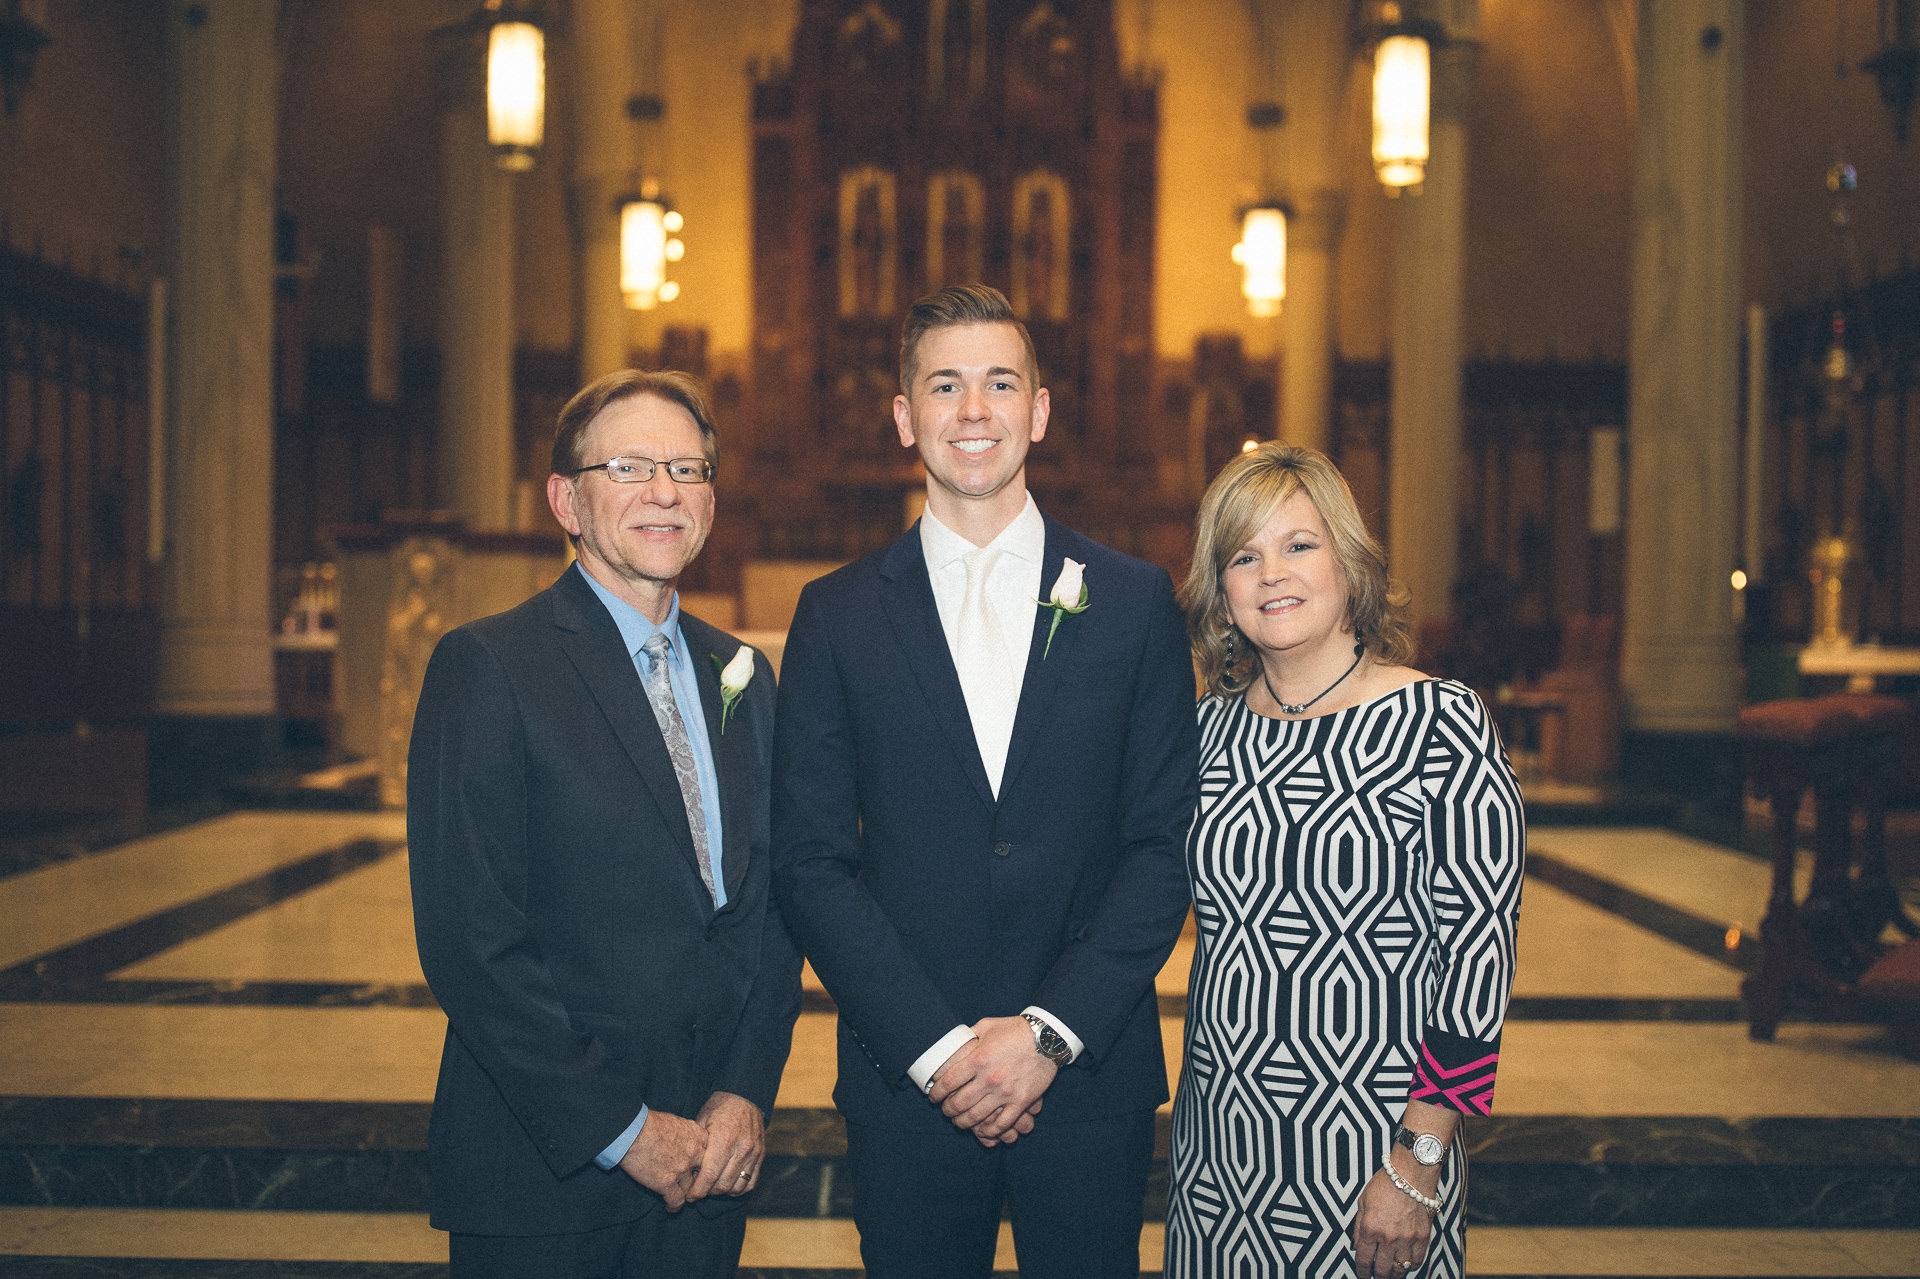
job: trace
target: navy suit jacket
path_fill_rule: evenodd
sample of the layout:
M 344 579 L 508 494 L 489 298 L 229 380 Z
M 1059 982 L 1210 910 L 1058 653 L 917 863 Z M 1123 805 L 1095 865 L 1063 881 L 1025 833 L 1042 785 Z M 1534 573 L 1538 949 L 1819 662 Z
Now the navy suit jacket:
M 442 1229 L 479 1234 L 579 1233 L 638 1218 L 662 1202 L 619 1170 L 604 1172 L 592 1162 L 645 1105 L 691 1119 L 716 1089 L 736 1093 L 771 1111 L 799 1007 L 799 960 L 769 896 L 769 794 L 774 677 L 764 654 L 723 735 L 716 658 L 731 660 L 740 643 L 683 611 L 680 624 L 695 668 L 718 775 L 728 904 L 718 912 L 700 877 L 677 776 L 639 676 L 611 615 L 574 567 L 522 606 L 447 633 L 432 656 L 419 700 L 409 757 L 408 828 L 416 933 L 423 970 L 449 1021 L 429 1134 L 432 1224 Z M 740 1209 L 745 1201 L 721 1198 L 689 1207 L 708 1213 Z
M 774 807 L 775 885 L 784 918 L 841 1012 L 837 1103 L 851 1121 L 931 1131 L 949 1123 L 906 1078 L 907 1067 L 953 1027 L 1039 1005 L 1068 1024 L 1087 1048 L 1048 1090 L 1042 1123 L 1103 1117 L 1156 1106 L 1168 1097 L 1153 979 L 1177 939 L 1189 900 L 1183 847 L 1196 802 L 1197 735 L 1189 648 L 1166 572 L 1101 546 L 1047 519 L 1042 584 L 1048 590 L 1068 556 L 1084 563 L 1090 608 L 1063 620 L 1043 661 L 1052 609 L 1039 609 L 999 799 L 991 791 L 935 603 L 917 526 L 891 546 L 810 584 L 802 594 L 783 657 L 776 735 Z

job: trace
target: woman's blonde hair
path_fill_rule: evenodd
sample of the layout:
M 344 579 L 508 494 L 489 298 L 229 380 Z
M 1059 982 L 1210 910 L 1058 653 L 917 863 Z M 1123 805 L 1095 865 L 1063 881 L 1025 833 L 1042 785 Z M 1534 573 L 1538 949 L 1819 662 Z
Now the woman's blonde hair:
M 1403 666 L 1414 656 L 1405 590 L 1389 581 L 1385 554 L 1367 530 L 1347 484 L 1331 460 L 1317 450 L 1269 441 L 1231 461 L 1212 482 L 1200 505 L 1191 567 L 1179 593 L 1190 639 L 1209 692 L 1222 697 L 1243 692 L 1257 674 L 1252 646 L 1228 619 L 1221 574 L 1233 553 L 1250 541 L 1289 497 L 1304 491 L 1325 523 L 1347 601 L 1347 626 L 1377 662 Z

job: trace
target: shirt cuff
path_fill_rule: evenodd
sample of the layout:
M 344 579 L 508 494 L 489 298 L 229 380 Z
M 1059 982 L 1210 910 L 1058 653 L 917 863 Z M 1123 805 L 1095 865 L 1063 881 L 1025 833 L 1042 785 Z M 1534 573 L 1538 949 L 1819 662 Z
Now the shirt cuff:
M 1037 1005 L 1030 1005 L 1022 1012 L 1039 1018 L 1052 1027 L 1067 1043 L 1071 1052 L 1067 1065 L 1076 1060 L 1085 1050 L 1085 1045 L 1062 1020 Z
M 637 1116 L 619 1136 L 595 1158 L 596 1165 L 605 1171 L 610 1171 L 617 1166 L 637 1139 L 650 1113 L 644 1104 Z
M 942 1037 L 908 1067 L 908 1076 L 923 1093 L 929 1092 L 939 1071 L 958 1050 L 975 1037 L 967 1025 L 959 1025 Z

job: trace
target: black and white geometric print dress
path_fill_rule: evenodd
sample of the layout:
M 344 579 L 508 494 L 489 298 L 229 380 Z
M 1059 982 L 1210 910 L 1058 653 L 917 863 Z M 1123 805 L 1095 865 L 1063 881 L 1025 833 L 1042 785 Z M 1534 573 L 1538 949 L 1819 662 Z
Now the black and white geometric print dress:
M 1187 1010 L 1184 1066 L 1174 1107 L 1165 1265 L 1168 1276 L 1354 1276 L 1351 1230 L 1360 1192 L 1381 1163 L 1409 1096 L 1471 1115 L 1490 1114 L 1501 1030 L 1513 974 L 1525 839 L 1520 794 L 1484 705 L 1470 689 L 1452 681 L 1424 680 L 1351 708 L 1308 720 L 1278 721 L 1250 712 L 1243 697 L 1204 699 L 1197 708 L 1202 736 L 1200 804 L 1187 846 L 1198 932 Z M 1450 1152 L 1433 1242 L 1418 1279 L 1455 1279 L 1464 1273 L 1462 1165 Z

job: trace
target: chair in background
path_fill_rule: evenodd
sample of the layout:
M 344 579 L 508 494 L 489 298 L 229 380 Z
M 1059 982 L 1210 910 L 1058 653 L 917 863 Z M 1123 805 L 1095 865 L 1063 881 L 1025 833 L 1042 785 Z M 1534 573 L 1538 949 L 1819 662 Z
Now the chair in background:
M 1906 1052 L 1920 1053 L 1920 943 L 1910 940 L 1889 950 L 1879 940 L 1888 923 L 1913 937 L 1916 931 L 1889 879 L 1885 865 L 1884 797 L 1894 762 L 1896 738 L 1913 712 L 1904 700 L 1883 696 L 1839 694 L 1824 697 L 1783 699 L 1744 708 L 1737 723 L 1748 778 L 1769 802 L 1773 818 L 1773 865 L 1769 902 L 1761 927 L 1762 967 L 1742 984 L 1752 1038 L 1771 1040 L 1790 996 L 1799 993 L 1881 1014 L 1889 1021 Z M 1815 809 L 1815 865 L 1806 900 L 1796 902 L 1794 881 L 1797 817 L 1803 795 L 1811 788 Z M 1864 815 L 1864 835 L 1857 874 L 1852 861 L 1852 823 L 1856 808 Z
M 1618 620 L 1616 615 L 1570 615 L 1563 629 L 1558 664 L 1532 684 L 1515 689 L 1506 700 L 1513 712 L 1537 723 L 1539 756 L 1546 774 L 1560 780 L 1588 780 L 1610 776 L 1619 771 L 1622 736 L 1622 700 L 1618 670 Z

